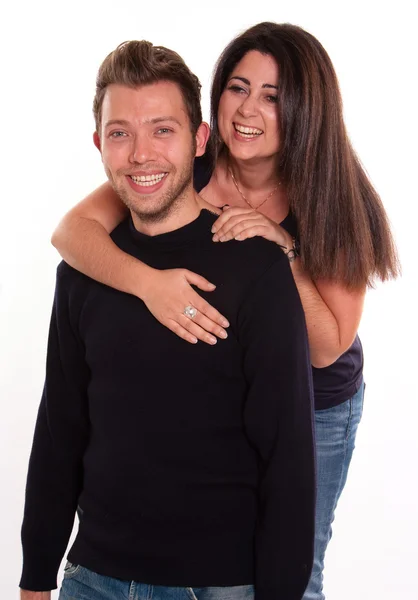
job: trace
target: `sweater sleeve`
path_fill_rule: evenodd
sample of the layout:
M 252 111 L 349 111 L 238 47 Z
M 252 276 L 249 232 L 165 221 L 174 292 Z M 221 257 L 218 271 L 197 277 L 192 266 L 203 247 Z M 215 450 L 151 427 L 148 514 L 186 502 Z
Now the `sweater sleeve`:
M 58 270 L 55 294 L 49 333 L 45 384 L 38 413 L 28 472 L 22 536 L 23 554 L 23 569 L 20 588 L 35 591 L 48 591 L 57 587 L 57 573 L 71 534 L 82 481 L 82 459 L 88 438 L 88 418 L 87 389 L 89 378 L 89 370 L 86 364 L 83 345 L 78 333 L 77 314 L 79 310 L 77 295 L 77 285 L 70 285 L 73 275 L 67 265 L 61 264 Z
M 313 400 L 310 359 L 304 315 L 301 303 L 287 260 L 278 260 L 259 280 L 241 308 L 239 318 L 239 337 L 244 349 L 244 367 L 249 389 L 244 416 L 247 435 L 258 453 L 260 466 L 259 515 L 256 536 L 256 600 L 301 600 L 309 580 L 313 559 L 315 504 L 315 471 L 313 425 Z

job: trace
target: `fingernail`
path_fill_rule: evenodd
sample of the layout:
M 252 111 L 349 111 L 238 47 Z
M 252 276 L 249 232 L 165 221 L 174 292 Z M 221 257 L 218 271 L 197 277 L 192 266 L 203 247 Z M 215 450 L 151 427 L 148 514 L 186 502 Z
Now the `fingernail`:
M 209 283 L 208 286 L 208 288 L 213 290 L 213 289 L 217 288 L 215 287 L 217 286 L 211 283 Z
M 219 238 L 217 234 L 215 234 L 212 239 L 214 242 L 220 241 L 219 240 Z
M 209 342 L 211 345 L 215 345 L 217 342 L 216 338 L 211 338 L 210 337 Z
M 226 339 L 228 337 L 228 333 L 227 335 L 226 331 L 221 331 L 219 335 L 220 335 L 221 338 Z
M 240 241 L 242 238 L 240 234 L 239 234 L 233 239 Z
M 222 326 L 225 327 L 229 327 L 230 325 L 231 324 L 227 321 L 229 320 L 223 319 L 221 322 Z
M 195 344 L 199 341 L 198 340 L 197 338 L 193 338 L 192 340 L 191 338 L 191 343 Z
M 217 232 L 216 231 L 216 227 L 214 226 L 212 226 L 211 231 L 213 233 Z

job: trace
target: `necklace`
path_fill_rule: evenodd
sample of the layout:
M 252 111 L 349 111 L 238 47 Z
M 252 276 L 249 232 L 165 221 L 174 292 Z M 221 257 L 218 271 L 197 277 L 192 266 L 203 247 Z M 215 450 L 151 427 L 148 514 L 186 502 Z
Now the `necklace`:
M 241 191 L 235 178 L 231 167 L 229 165 L 228 170 L 231 176 L 233 182 L 238 192 L 244 200 L 253 210 L 257 210 L 269 200 L 269 199 L 277 190 L 281 184 L 281 182 L 278 183 L 278 184 L 268 195 L 257 207 L 254 207 Z

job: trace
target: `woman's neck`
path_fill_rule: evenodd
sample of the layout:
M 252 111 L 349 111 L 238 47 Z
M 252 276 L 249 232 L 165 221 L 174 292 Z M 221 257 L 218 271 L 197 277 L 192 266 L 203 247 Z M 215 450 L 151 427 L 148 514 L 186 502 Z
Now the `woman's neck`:
M 231 171 L 242 192 L 246 195 L 245 191 L 250 195 L 258 195 L 261 193 L 272 189 L 280 184 L 279 178 L 277 172 L 276 161 L 276 157 L 272 157 L 268 159 L 261 159 L 247 161 L 234 159 L 233 157 L 225 157 L 223 160 L 224 164 L 223 168 Z
M 204 199 L 217 207 L 221 207 L 227 204 L 233 207 L 250 208 L 248 202 L 243 198 L 242 193 L 254 208 L 259 206 L 259 211 L 279 224 L 286 217 L 289 211 L 289 206 L 285 186 L 282 184 L 275 188 L 279 184 L 275 165 L 270 164 L 268 169 L 266 163 L 240 165 L 236 160 L 235 167 L 245 166 L 245 170 L 233 171 L 235 177 L 242 194 L 237 190 L 229 170 L 231 163 L 226 157 L 221 157 L 218 161 L 209 183 L 201 192 Z M 263 202 L 271 191 L 275 191 L 267 201 Z M 247 187 L 243 182 L 247 182 Z

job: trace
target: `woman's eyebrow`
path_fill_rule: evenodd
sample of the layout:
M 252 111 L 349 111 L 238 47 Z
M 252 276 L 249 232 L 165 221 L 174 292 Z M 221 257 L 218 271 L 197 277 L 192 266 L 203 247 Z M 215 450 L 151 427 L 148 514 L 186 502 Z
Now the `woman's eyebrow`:
M 249 86 L 251 86 L 251 85 L 250 81 L 246 78 L 239 76 L 234 76 L 229 79 L 230 82 L 233 79 L 237 79 L 241 81 L 245 84 Z M 278 90 L 278 86 L 276 85 L 265 83 L 262 86 L 262 88 L 269 88 Z
M 231 81 L 233 79 L 237 79 L 241 81 L 245 84 L 249 86 L 251 85 L 249 80 L 243 77 L 239 76 L 233 76 L 228 80 Z

